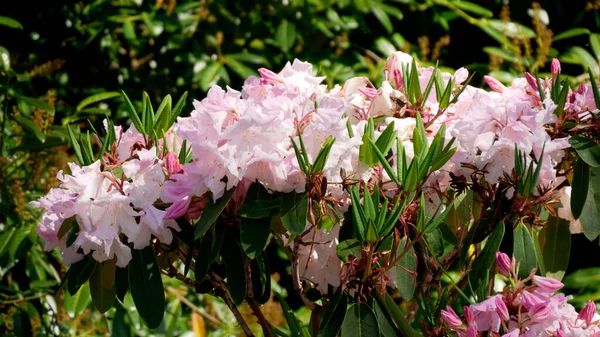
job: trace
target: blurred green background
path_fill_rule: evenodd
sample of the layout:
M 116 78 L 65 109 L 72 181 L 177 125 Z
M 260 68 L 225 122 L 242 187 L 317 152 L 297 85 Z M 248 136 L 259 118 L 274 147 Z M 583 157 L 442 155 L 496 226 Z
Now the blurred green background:
M 227 85 L 240 89 L 244 79 L 257 73 L 257 68 L 266 67 L 278 72 L 287 61 L 296 58 L 313 63 L 320 76 L 327 76 L 327 85 L 341 84 L 353 76 L 368 76 L 376 86 L 381 82 L 385 60 L 395 49 L 410 53 L 427 66 L 438 62 L 442 68 L 454 69 L 464 66 L 476 73 L 472 85 L 483 85 L 483 75 L 490 74 L 507 83 L 524 71 L 548 73 L 550 59 L 560 58 L 573 86 L 585 80 L 588 66 L 596 76 L 600 74 L 600 1 L 549 1 L 369 0 L 196 1 L 186 0 L 31 1 L 4 1 L 0 6 L 0 97 L 2 106 L 0 144 L 0 335 L 98 335 L 225 336 L 238 335 L 233 318 L 224 305 L 208 295 L 195 295 L 178 281 L 165 281 L 169 301 L 163 326 L 151 333 L 141 323 L 128 296 L 120 307 L 103 316 L 92 310 L 87 285 L 75 296 L 67 296 L 61 287 L 66 269 L 58 252 L 45 253 L 34 227 L 41 214 L 27 204 L 57 185 L 56 175 L 72 159 L 65 125 L 72 124 L 76 129 L 99 128 L 106 115 L 126 124 L 126 114 L 120 90 L 139 100 L 145 90 L 156 104 L 168 93 L 177 99 L 185 91 L 189 92 L 186 113 L 191 110 L 191 98 L 201 99 L 212 84 Z M 578 302 L 600 299 L 600 269 L 579 269 L 599 265 L 588 256 L 598 256 L 598 243 L 588 243 L 582 235 L 575 235 L 566 284 Z M 287 265 L 273 266 L 274 290 L 286 296 L 294 309 L 299 307 L 286 272 Z M 275 325 L 285 325 L 278 302 L 269 302 L 266 311 Z M 298 313 L 307 320 L 311 314 L 300 308 Z M 268 251 L 276 257 L 277 247 L 271 246 Z M 251 319 L 250 310 L 241 309 Z

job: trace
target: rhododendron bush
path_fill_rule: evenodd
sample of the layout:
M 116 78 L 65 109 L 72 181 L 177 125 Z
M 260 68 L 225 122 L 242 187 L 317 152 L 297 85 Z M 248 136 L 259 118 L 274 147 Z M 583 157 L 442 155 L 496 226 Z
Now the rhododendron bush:
M 175 105 L 168 95 L 156 110 L 145 93 L 142 106 L 135 107 L 124 94 L 132 124 L 119 126 L 106 119 L 103 130 L 90 130 L 85 138 L 69 132 L 79 163 L 58 174 L 61 184 L 32 204 L 45 210 L 37 229 L 48 250 L 58 247 L 68 265 L 67 288 L 72 295 L 89 279 L 94 305 L 104 313 L 129 291 L 145 324 L 153 329 L 161 323 L 165 308 L 161 274 L 176 278 L 200 291 L 222 297 L 247 335 L 253 335 L 237 307 L 246 301 L 267 336 L 413 336 L 419 332 L 427 336 L 600 336 L 599 317 L 592 302 L 578 313 L 560 291 L 567 264 L 571 233 L 583 233 L 592 241 L 600 232 L 600 126 L 598 86 L 590 72 L 590 82 L 571 90 L 557 60 L 552 61 L 551 76 L 543 79 L 527 73 L 507 87 L 492 77 L 485 78 L 491 91 L 470 86 L 470 73 L 463 67 L 451 74 L 434 67 L 423 68 L 411 56 L 397 51 L 387 61 L 384 81 L 377 85 L 360 76 L 328 89 L 309 63 L 296 60 L 277 72 L 260 68 L 260 77 L 248 77 L 241 89 L 213 87 L 188 115 L 184 96 Z M 289 328 L 286 332 L 269 324 L 261 309 L 272 293 L 266 245 L 274 242 L 281 247 L 289 262 L 293 288 L 311 313 L 311 325 L 303 326 L 280 298 Z

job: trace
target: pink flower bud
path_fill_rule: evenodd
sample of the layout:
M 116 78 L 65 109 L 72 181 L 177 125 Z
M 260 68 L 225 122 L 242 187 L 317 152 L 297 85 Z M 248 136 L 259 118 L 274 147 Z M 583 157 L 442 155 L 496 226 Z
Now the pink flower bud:
M 453 310 L 450 306 L 447 306 L 445 310 L 441 310 L 441 316 L 444 321 L 451 327 L 455 327 L 454 328 L 462 326 L 462 322 L 458 316 Z
M 258 72 L 263 79 L 268 83 L 273 84 L 280 82 L 281 82 L 281 79 L 279 75 L 268 69 L 264 68 L 260 68 L 259 67 Z
M 590 300 L 580 312 L 578 316 L 578 318 L 584 321 L 588 324 L 591 322 L 596 312 L 596 306 L 594 302 Z
M 496 262 L 499 270 L 501 274 L 508 277 L 509 276 L 512 269 L 512 263 L 510 259 L 507 254 L 501 252 L 497 252 L 496 255 Z
M 533 77 L 530 73 L 526 72 L 525 72 L 525 77 L 527 81 L 527 82 L 532 89 L 537 90 L 538 90 L 537 82 L 535 77 Z
M 486 75 L 484 78 L 486 82 L 491 89 L 496 92 L 503 92 L 506 88 L 506 86 L 501 83 L 501 82 L 494 78 Z
M 547 304 L 549 303 L 538 303 L 531 308 L 528 313 L 532 321 L 537 322 L 541 322 L 548 318 L 550 316 L 551 312 L 551 307 Z
M 567 335 L 565 334 L 566 333 L 561 330 L 563 329 L 560 329 L 556 330 L 556 336 L 559 337 L 567 337 Z
M 176 219 L 181 217 L 185 215 L 189 207 L 192 198 L 189 196 L 187 196 L 182 199 L 173 203 L 166 211 L 166 212 L 163 217 L 163 219 Z
M 557 280 L 552 278 L 534 275 L 533 281 L 534 283 L 537 287 L 537 291 L 541 292 L 542 293 L 547 293 L 551 294 L 557 291 L 562 288 L 564 284 Z
M 561 65 L 559 60 L 555 58 L 553 58 L 551 64 L 551 68 L 552 78 L 555 79 L 556 79 L 557 74 L 561 71 Z
M 177 173 L 182 173 L 183 169 L 183 167 L 179 162 L 178 158 L 176 154 L 172 152 L 169 152 L 165 157 L 165 164 L 167 171 L 168 175 L 179 174 Z
M 462 67 L 455 71 L 454 76 L 455 84 L 461 84 L 467 80 L 469 75 L 469 73 L 467 69 L 463 67 Z
M 506 334 L 502 335 L 502 337 L 517 337 L 519 336 L 520 330 L 518 329 L 513 329 L 512 331 Z
M 503 321 L 507 321 L 510 320 L 510 316 L 506 305 L 503 300 L 502 296 L 499 295 L 495 297 L 496 310 L 500 317 Z
M 473 314 L 471 310 L 470 310 L 468 306 L 463 306 L 464 315 L 468 325 L 473 323 Z
M 545 302 L 539 298 L 535 295 L 530 293 L 527 291 L 523 291 L 522 296 L 523 302 L 524 308 L 531 309 L 534 305 Z
M 477 337 L 478 335 L 478 330 L 476 325 L 475 324 L 470 324 L 466 330 L 466 333 L 467 337 Z

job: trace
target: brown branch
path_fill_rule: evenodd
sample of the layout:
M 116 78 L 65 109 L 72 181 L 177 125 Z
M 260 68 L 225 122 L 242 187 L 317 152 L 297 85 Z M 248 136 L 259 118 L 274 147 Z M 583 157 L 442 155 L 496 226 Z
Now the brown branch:
M 248 337 L 254 337 L 254 335 L 233 301 L 228 292 L 226 288 L 226 285 L 222 278 L 221 278 L 213 271 L 209 271 L 207 276 L 212 283 L 215 287 L 215 294 L 220 297 L 224 300 L 226 304 L 234 315 L 237 321 L 241 328 Z
M 299 268 L 299 262 L 298 251 L 299 247 L 295 242 L 292 254 L 292 260 L 291 271 L 293 282 L 294 288 L 302 300 L 305 305 L 312 311 L 313 311 L 317 308 L 316 304 L 306 297 L 304 290 L 302 286 L 302 281 L 300 277 Z
M 256 317 L 263 331 L 265 337 L 273 337 L 271 330 L 271 325 L 266 319 L 260 308 L 259 304 L 255 301 L 253 291 L 251 272 L 250 262 L 250 258 L 246 258 L 245 261 L 246 274 L 247 288 L 247 295 L 246 300 L 250 307 L 253 313 Z
M 173 295 L 183 303 L 194 311 L 216 324 L 222 324 L 224 323 L 217 318 L 204 312 L 190 301 L 178 292 L 173 288 L 170 287 L 165 290 Z

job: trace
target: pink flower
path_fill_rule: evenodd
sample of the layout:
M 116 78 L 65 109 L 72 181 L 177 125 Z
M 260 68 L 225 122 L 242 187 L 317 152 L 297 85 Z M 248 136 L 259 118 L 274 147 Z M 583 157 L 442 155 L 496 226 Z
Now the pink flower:
M 525 72 L 525 78 L 530 87 L 535 90 L 538 90 L 538 87 L 536 78 L 532 76 L 529 72 Z
M 462 322 L 458 316 L 450 306 L 447 306 L 445 310 L 441 309 L 441 316 L 444 321 L 450 326 L 455 328 L 458 327 L 462 326 Z
M 513 329 L 512 331 L 501 336 L 504 337 L 519 337 L 520 334 L 520 330 L 518 329 Z
M 497 311 L 500 317 L 503 321 L 507 321 L 511 318 L 510 317 L 507 306 L 504 302 L 503 298 L 500 296 L 496 296 L 495 298 L 496 308 L 497 306 Z
M 541 322 L 547 319 L 550 315 L 552 313 L 551 308 L 547 303 L 538 303 L 531 308 L 528 313 L 529 317 L 535 322 Z
M 496 255 L 496 263 L 501 274 L 508 277 L 509 276 L 512 269 L 512 263 L 510 259 L 507 254 L 501 252 L 497 252 Z
M 172 152 L 168 152 L 164 159 L 166 169 L 169 176 L 175 174 L 182 173 L 183 169 L 183 167 L 179 162 L 178 158 L 176 154 Z
M 464 314 L 466 320 L 469 325 L 473 323 L 473 314 L 469 308 L 468 306 L 463 306 L 463 310 Z
M 564 284 L 557 280 L 552 278 L 534 275 L 533 282 L 537 287 L 536 291 L 543 293 L 552 294 L 562 288 Z
M 596 313 L 596 307 L 595 303 L 591 300 L 590 300 L 579 313 L 578 318 L 584 321 L 589 325 L 593 318 Z
M 477 337 L 478 335 L 478 328 L 477 326 L 473 324 L 474 325 L 469 325 L 467 329 L 466 328 L 466 333 L 467 337 Z

